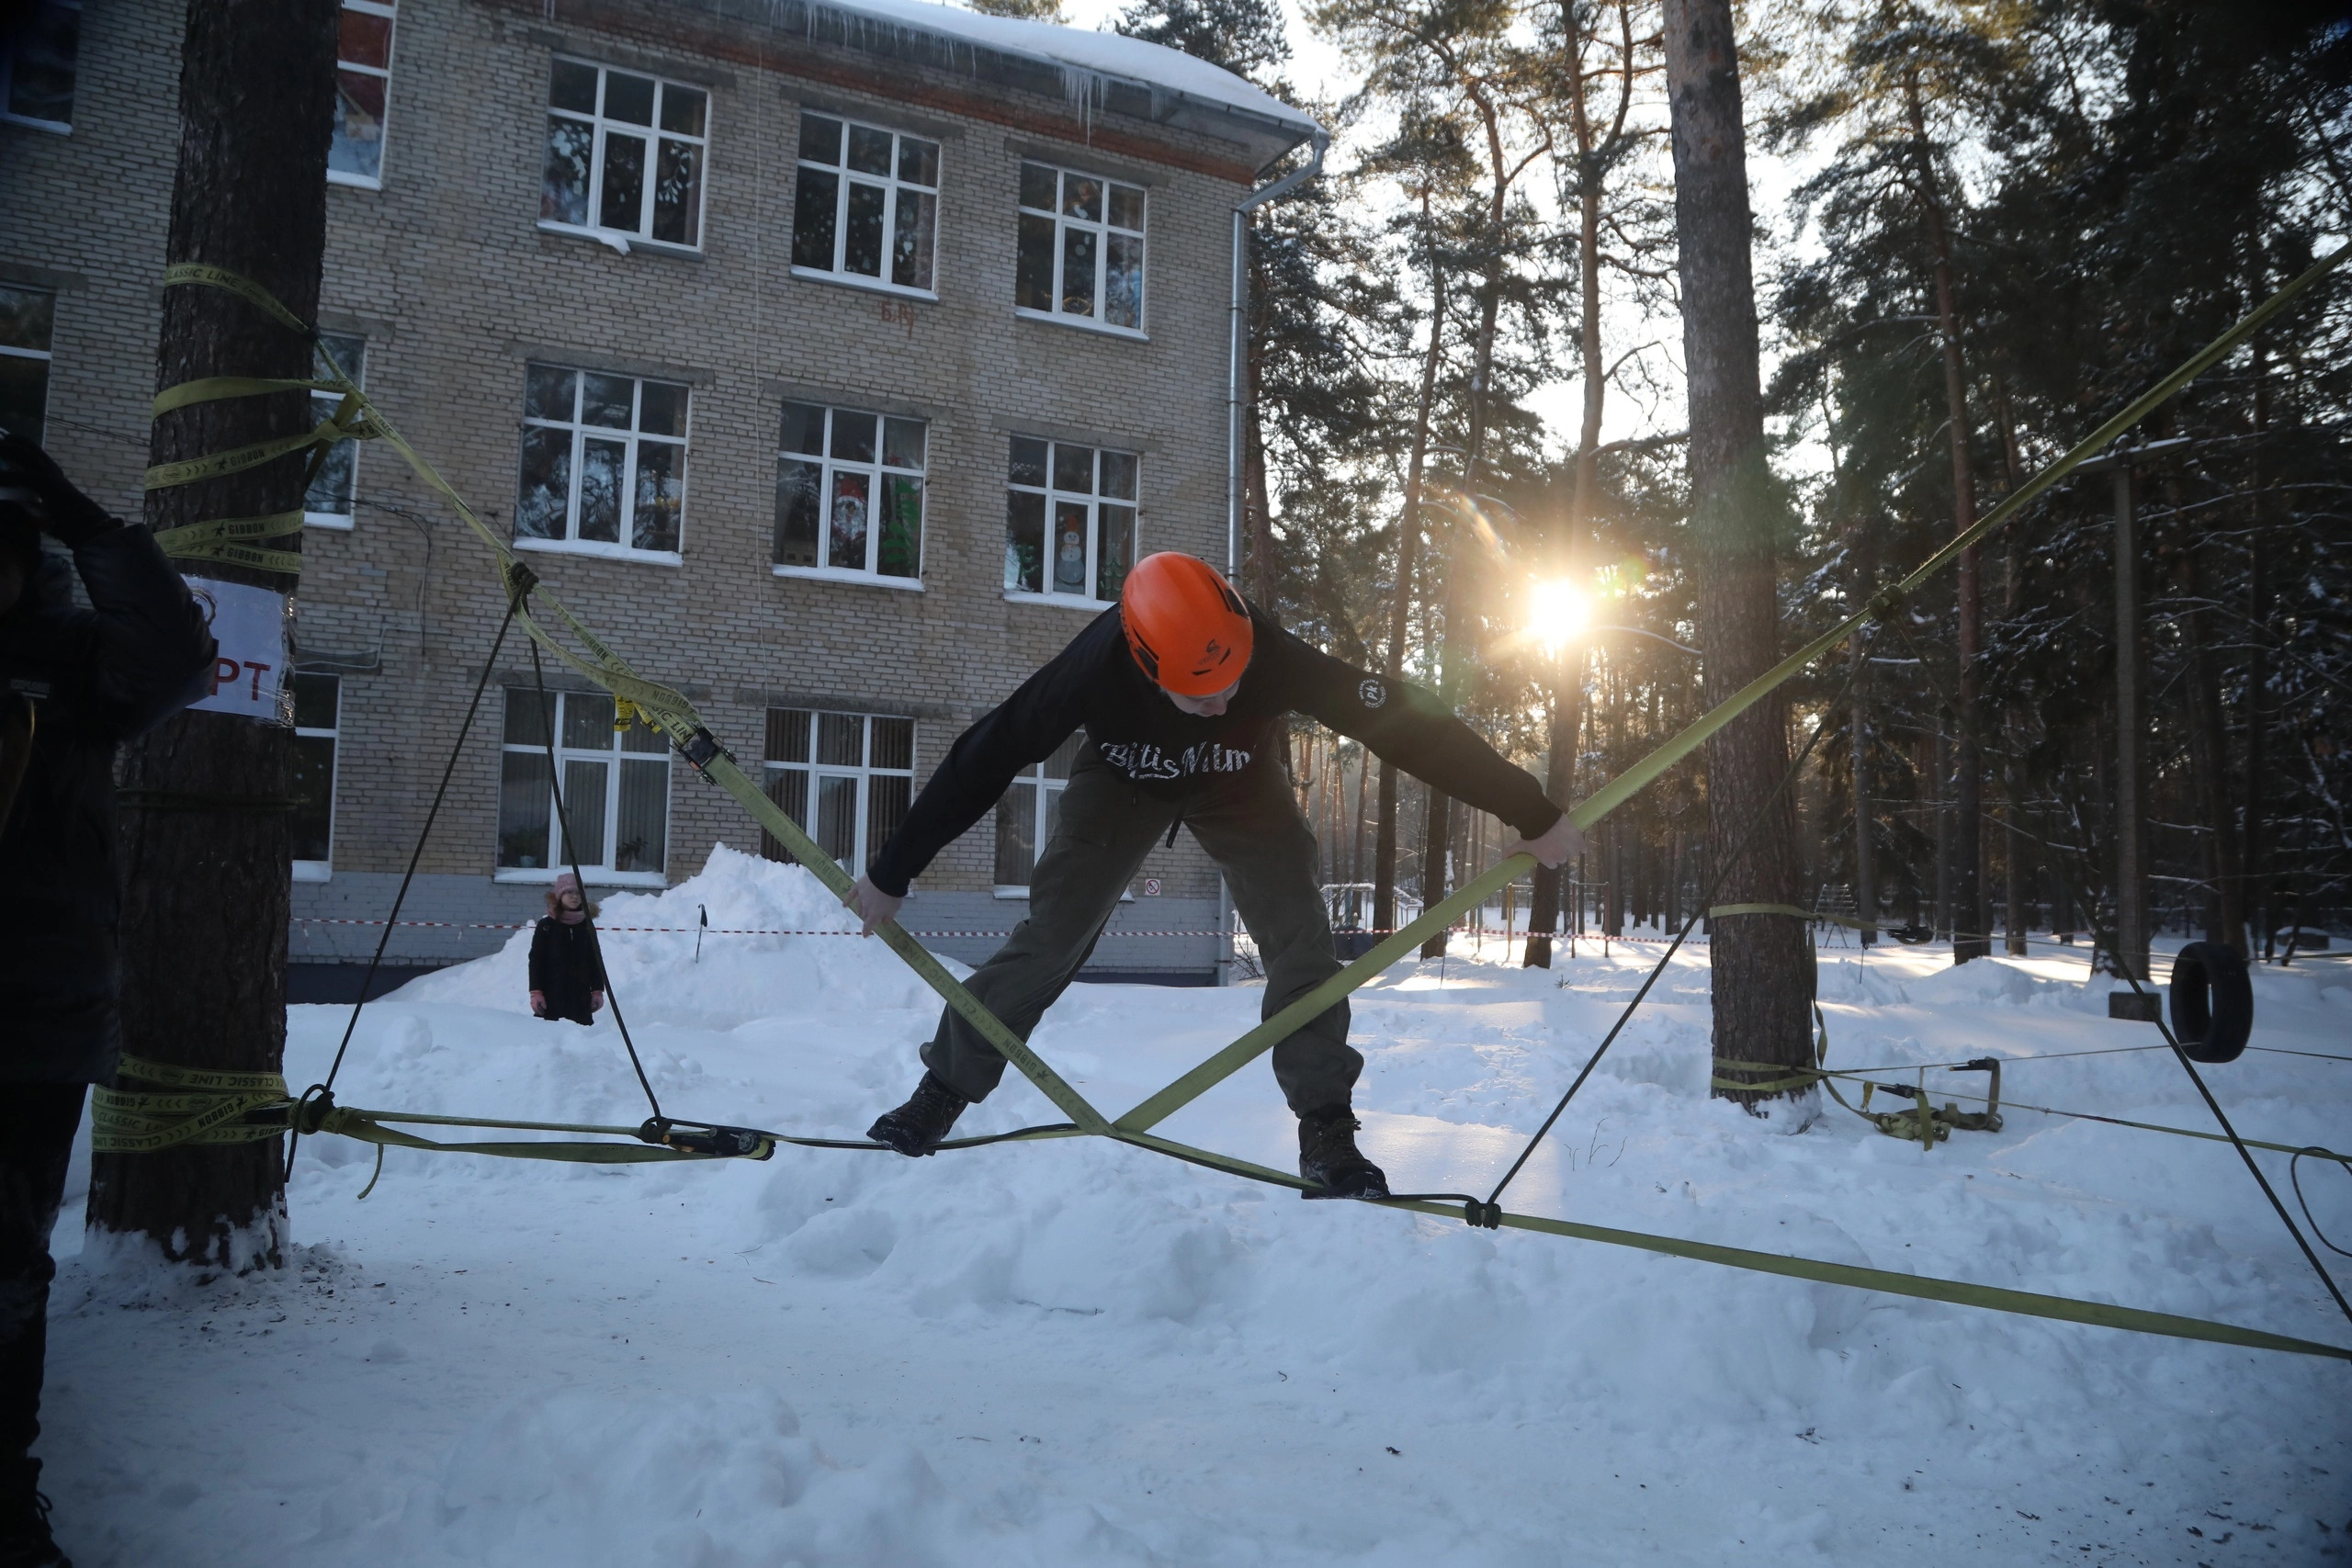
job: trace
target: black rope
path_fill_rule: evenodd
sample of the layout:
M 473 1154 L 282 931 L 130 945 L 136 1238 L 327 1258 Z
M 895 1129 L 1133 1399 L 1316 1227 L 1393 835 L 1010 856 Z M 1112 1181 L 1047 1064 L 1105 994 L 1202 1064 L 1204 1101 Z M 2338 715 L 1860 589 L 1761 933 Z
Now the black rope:
M 1826 716 L 1798 752 L 1778 784 L 1745 827 L 1732 852 L 1723 858 L 1688 919 L 1630 999 L 1597 1049 L 1486 1201 L 1484 1207 L 1488 1213 L 1496 1212 L 1502 1193 L 1526 1164 L 1600 1063 L 1695 926 L 1713 903 L 1715 893 L 1744 854 L 1782 794 L 1789 789 L 1815 747 L 1832 727 Z M 1862 667 L 1855 666 L 1830 705 L 1833 709 L 1850 693 Z
M 2264 1174 L 2165 1021 L 2159 1008 L 2155 1021 L 2165 1039 L 2248 1169 L 2348 1322 L 2352 1320 L 2352 1302 L 2348 1302 Z M 2117 951 L 2115 968 L 2138 998 L 2152 998 L 2137 976 L 2131 973 L 2132 957 Z M 1951 700 L 1921 652 L 1921 669 L 1940 697 Z M 2301 931 L 2300 899 L 2297 918 L 2285 959 L 2291 959 L 2295 941 Z M 1918 646 L 1898 624 L 1897 632 L 1917 650 Z
M 2307 1199 L 2301 1192 L 2298 1169 L 2300 1159 L 2308 1156 L 2331 1159 L 2343 1166 L 2348 1171 L 2352 1171 L 2352 1161 L 2332 1151 L 2313 1146 L 2301 1149 L 2291 1156 L 2290 1168 L 2290 1181 L 2307 1222 L 2321 1243 L 2340 1256 L 2352 1257 L 2352 1253 L 2335 1245 L 2324 1233 L 2312 1214 Z
M 555 743 L 554 706 L 545 683 L 543 664 L 537 642 L 534 638 L 529 644 L 542 720 L 558 830 L 565 858 L 577 883 L 584 908 L 587 899 L 587 884 L 580 867 L 564 803 Z M 600 970 L 605 976 L 606 1002 L 611 1006 L 626 1051 L 657 1122 L 668 1122 L 632 1040 L 616 990 L 603 963 L 600 942 L 592 918 L 587 923 Z
M 2159 1007 L 2154 1021 L 2177 1059 L 2248 1169 L 2347 1321 L 2352 1323 L 2352 1302 L 2348 1302 L 2267 1179 L 2165 1020 Z M 2120 965 L 2122 977 L 2137 996 L 2154 1000 L 2153 994 L 2143 989 L 2140 980 L 2130 973 L 2128 965 Z
M 512 599 L 447 758 L 436 791 L 418 836 L 381 935 L 370 958 L 360 988 L 324 1082 L 317 1087 L 322 1091 L 330 1091 L 347 1051 L 413 880 L 476 716 L 481 700 L 521 601 L 519 593 Z

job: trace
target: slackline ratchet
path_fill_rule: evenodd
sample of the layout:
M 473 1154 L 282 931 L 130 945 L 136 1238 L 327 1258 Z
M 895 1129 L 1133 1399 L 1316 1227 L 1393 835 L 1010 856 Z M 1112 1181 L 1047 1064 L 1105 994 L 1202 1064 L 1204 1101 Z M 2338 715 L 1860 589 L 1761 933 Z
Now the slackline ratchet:
M 93 1124 L 109 1152 L 141 1152 L 208 1139 L 332 1132 L 378 1144 L 535 1158 L 628 1163 L 770 1156 L 778 1145 L 876 1150 L 882 1145 L 650 1118 L 639 1128 L 417 1115 L 337 1107 L 322 1086 L 292 1098 L 276 1074 L 215 1074 L 127 1059 L 123 1077 L 164 1087 L 164 1094 L 104 1090 Z M 316 380 L 211 378 L 165 389 L 156 412 L 222 398 L 304 389 L 339 394 L 337 412 L 307 434 L 150 469 L 149 489 L 236 472 L 313 446 L 315 462 L 342 439 L 378 439 L 389 444 L 497 558 L 506 601 L 535 645 L 638 711 L 705 778 L 722 788 L 838 897 L 854 882 L 750 778 L 682 693 L 642 677 L 530 574 L 516 554 L 338 367 Z M 941 1149 L 1078 1135 L 1102 1136 L 1232 1175 L 1306 1192 L 1311 1185 L 1292 1174 L 1161 1137 L 1149 1131 L 1533 866 L 1524 852 L 1506 858 L 1186 1074 L 1114 1120 L 1104 1116 L 965 988 L 927 949 L 892 920 L 875 933 L 1067 1116 L 1065 1122 L 941 1143 Z M 1930 1301 L 2175 1337 L 2352 1361 L 2352 1348 L 2214 1321 L 1503 1212 L 1496 1204 L 1406 1197 L 1371 1201 L 1382 1206 Z M 2269 321 L 2352 253 L 2347 244 L 2306 271 L 1850 617 L 1804 645 L 1567 812 L 1579 831 L 1596 824 L 1808 664 L 1900 604 L 1923 583 Z M 315 333 L 254 281 L 221 268 L 180 263 L 165 269 L 164 285 L 221 288 L 315 342 Z M 630 1136 L 639 1143 L 438 1143 L 396 1130 L 401 1123 Z M 253 548 L 231 533 L 277 520 L 248 519 L 197 525 L 183 551 Z M 531 613 L 533 594 L 561 636 Z

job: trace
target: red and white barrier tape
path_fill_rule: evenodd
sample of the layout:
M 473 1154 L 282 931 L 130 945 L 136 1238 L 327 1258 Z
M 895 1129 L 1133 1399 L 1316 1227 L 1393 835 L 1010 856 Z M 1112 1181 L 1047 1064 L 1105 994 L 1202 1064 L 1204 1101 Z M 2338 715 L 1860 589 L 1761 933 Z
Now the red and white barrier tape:
M 838 929 L 679 927 L 625 927 L 598 925 L 601 933 L 697 934 L 720 935 L 857 936 L 857 931 Z M 292 923 L 304 926 L 327 925 L 381 927 L 388 924 L 405 928 L 513 931 L 531 929 L 537 922 L 470 922 L 413 920 L 387 921 L 379 919 L 296 917 Z M 1214 930 L 1140 931 L 1114 928 L 1102 933 L 1110 937 L 1140 936 L 1163 937 L 1201 936 L 1213 937 L 1222 934 Z M 1010 929 L 999 930 L 926 930 L 909 932 L 917 937 L 999 937 L 1012 935 Z

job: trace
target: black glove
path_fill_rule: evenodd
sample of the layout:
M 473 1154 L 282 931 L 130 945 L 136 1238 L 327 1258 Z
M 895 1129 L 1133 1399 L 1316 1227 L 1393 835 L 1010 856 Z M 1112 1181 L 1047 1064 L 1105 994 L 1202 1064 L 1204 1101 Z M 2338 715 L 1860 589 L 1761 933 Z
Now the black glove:
M 78 489 L 40 446 L 17 433 L 0 434 L 0 491 L 29 491 L 32 499 L 28 508 L 46 532 L 72 548 L 121 525 Z

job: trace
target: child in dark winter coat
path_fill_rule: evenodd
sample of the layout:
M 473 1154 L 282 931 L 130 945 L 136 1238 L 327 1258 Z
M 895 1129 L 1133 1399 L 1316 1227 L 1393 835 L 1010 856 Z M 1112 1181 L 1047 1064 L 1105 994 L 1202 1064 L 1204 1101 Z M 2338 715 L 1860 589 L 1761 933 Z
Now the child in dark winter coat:
M 548 915 L 537 923 L 529 958 L 530 1001 L 534 1014 L 548 1021 L 566 1020 L 586 1026 L 605 1004 L 606 981 L 593 920 L 597 908 L 587 901 L 577 878 L 569 871 L 560 874 L 547 896 Z

